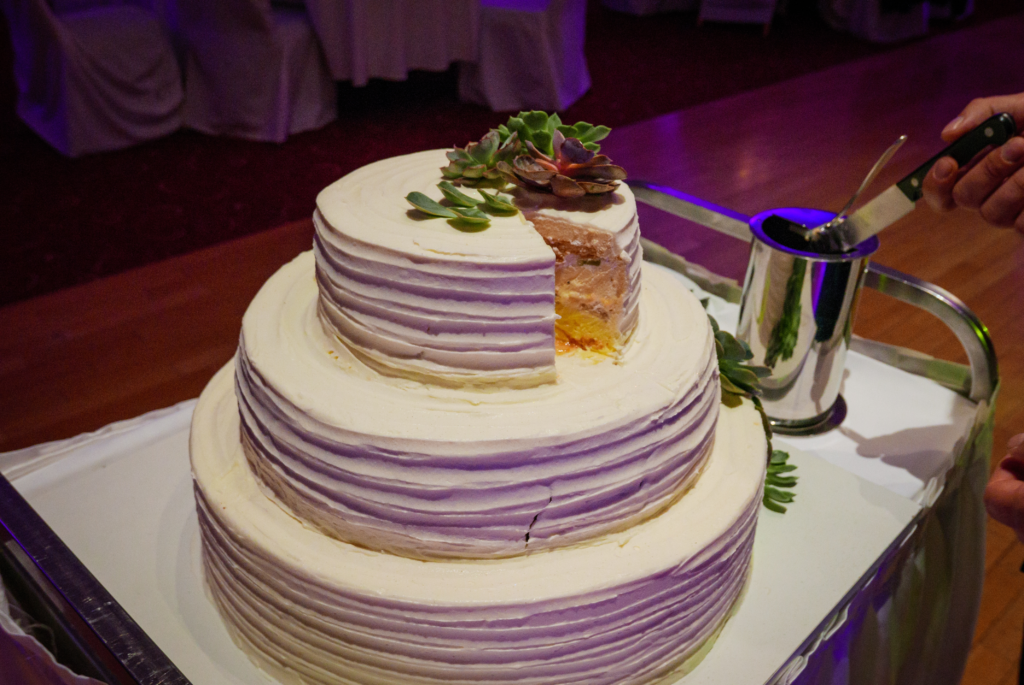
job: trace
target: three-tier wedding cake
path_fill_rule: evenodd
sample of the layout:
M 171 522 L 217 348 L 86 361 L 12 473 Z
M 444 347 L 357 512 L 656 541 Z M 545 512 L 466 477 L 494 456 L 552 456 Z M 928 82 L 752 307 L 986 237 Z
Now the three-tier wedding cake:
M 450 205 L 439 187 L 446 153 L 433 150 L 370 164 L 326 188 L 317 199 L 315 248 L 283 267 L 264 285 L 245 314 L 237 357 L 214 377 L 199 400 L 192 426 L 191 455 L 208 587 L 234 639 L 256 662 L 286 683 L 648 683 L 679 674 L 710 645 L 740 595 L 747 577 L 765 470 L 766 440 L 760 417 L 748 403 L 732 409 L 721 404 L 714 334 L 700 302 L 669 272 L 642 263 L 635 200 L 626 185 L 576 199 L 516 187 L 504 198 L 515 210 L 494 212 L 476 223 L 432 217 L 404 200 L 419 192 L 441 207 Z M 477 203 L 488 194 L 465 184 L 459 191 Z

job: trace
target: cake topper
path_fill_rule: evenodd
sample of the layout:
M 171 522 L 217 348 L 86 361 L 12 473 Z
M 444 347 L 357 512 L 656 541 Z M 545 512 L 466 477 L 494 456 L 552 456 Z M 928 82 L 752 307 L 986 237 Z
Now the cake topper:
M 599 143 L 612 129 L 581 122 L 569 126 L 562 123 L 558 115 L 533 111 L 520 113 L 496 129 L 490 130 L 480 141 L 467 144 L 464 148 L 455 148 L 446 154 L 450 164 L 440 169 L 446 180 L 437 185 L 444 196 L 444 205 L 419 192 L 410 193 L 405 199 L 417 209 L 430 216 L 448 219 L 453 227 L 466 231 L 485 230 L 489 225 L 489 215 L 508 216 L 518 211 L 509 198 L 498 195 L 510 183 L 532 191 L 547 192 L 563 198 L 574 198 L 612 192 L 627 175 L 623 168 L 613 164 L 606 155 L 597 154 L 601 149 Z M 450 182 L 477 189 L 480 200 L 461 192 Z M 494 194 L 488 194 L 484 188 L 490 188 Z

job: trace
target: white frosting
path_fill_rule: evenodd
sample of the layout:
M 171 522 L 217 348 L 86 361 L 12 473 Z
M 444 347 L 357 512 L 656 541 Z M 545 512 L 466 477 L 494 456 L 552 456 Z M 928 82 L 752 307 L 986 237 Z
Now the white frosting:
M 297 515 L 341 539 L 369 548 L 418 558 L 510 556 L 545 547 L 566 545 L 637 524 L 664 509 L 696 479 L 707 457 L 720 406 L 713 335 L 701 303 L 669 274 L 645 267 L 640 319 L 631 343 L 618 360 L 564 354 L 557 359 L 558 382 L 532 387 L 485 392 L 435 386 L 380 375 L 323 332 L 316 315 L 317 288 L 313 276 L 313 257 L 307 252 L 282 269 L 264 285 L 244 317 L 237 377 L 243 432 L 251 461 L 258 474 Z
M 322 290 L 321 313 L 328 328 L 380 372 L 460 387 L 469 384 L 498 384 L 522 387 L 553 381 L 555 372 L 554 313 L 554 254 L 521 213 L 511 217 L 492 217 L 490 228 L 467 236 L 439 218 L 425 219 L 403 199 L 414 190 L 440 201 L 440 168 L 447 163 L 443 149 L 388 159 L 360 168 L 323 190 L 317 198 L 316 229 L 317 276 Z M 531 203 L 525 208 L 613 233 L 630 265 L 633 286 L 638 284 L 640 258 L 635 200 L 624 183 L 613 195 L 586 201 L 585 210 L 567 211 L 557 203 L 519 193 Z M 638 288 L 627 296 L 626 325 L 634 325 Z
M 699 481 L 682 498 L 658 516 L 629 529 L 574 546 L 498 560 L 425 562 L 351 546 L 301 524 L 261 488 L 246 464 L 239 440 L 239 416 L 231 386 L 233 371 L 231 363 L 217 374 L 198 401 L 191 434 L 191 452 L 209 588 L 237 641 L 263 666 L 286 682 L 347 683 L 584 683 L 588 685 L 646 683 L 669 671 L 694 652 L 720 626 L 741 589 L 749 563 L 764 474 L 766 444 L 759 416 L 749 405 L 722 410 L 710 460 Z M 617 411 L 611 404 L 603 420 L 614 420 Z M 547 431 L 561 430 L 557 422 L 546 421 Z

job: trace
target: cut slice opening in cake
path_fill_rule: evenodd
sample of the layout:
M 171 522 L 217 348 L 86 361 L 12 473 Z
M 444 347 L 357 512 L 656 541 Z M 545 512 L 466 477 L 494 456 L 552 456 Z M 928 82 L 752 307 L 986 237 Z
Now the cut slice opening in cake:
M 612 234 L 568 221 L 534 212 L 527 217 L 555 254 L 555 343 L 557 352 L 564 353 L 580 350 L 612 356 L 619 350 L 629 333 L 625 308 L 629 284 L 629 262 Z

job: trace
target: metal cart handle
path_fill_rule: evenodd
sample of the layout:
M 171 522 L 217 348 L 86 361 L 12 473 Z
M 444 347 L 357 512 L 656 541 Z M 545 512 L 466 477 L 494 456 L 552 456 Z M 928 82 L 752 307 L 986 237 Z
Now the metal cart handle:
M 906 370 L 930 377 L 957 390 L 976 402 L 991 400 L 998 382 L 998 366 L 996 354 L 988 330 L 973 311 L 954 295 L 943 288 L 877 263 L 869 263 L 864 282 L 865 286 L 926 311 L 939 318 L 953 332 L 966 352 L 970 369 L 966 374 L 962 365 L 946 362 L 904 349 L 882 344 L 860 339 L 851 347 L 865 354 L 896 365 Z

